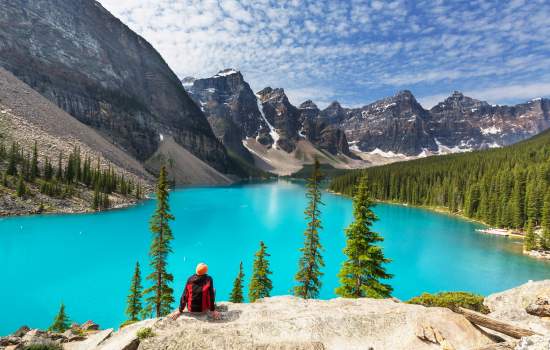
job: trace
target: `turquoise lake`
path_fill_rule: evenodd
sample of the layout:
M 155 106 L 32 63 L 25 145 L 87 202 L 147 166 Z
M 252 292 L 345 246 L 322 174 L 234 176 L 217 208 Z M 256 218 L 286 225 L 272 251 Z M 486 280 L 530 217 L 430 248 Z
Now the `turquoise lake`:
M 49 326 L 62 301 L 69 315 L 76 323 L 92 319 L 103 327 L 117 327 L 124 319 L 125 302 L 135 262 L 139 261 L 147 273 L 150 237 L 148 222 L 156 204 L 150 200 L 128 209 L 93 214 L 29 216 L 0 219 L 0 336 L 12 332 L 23 324 L 41 328 Z M 274 295 L 288 294 L 292 287 L 305 225 L 303 211 L 306 205 L 303 184 L 281 180 L 277 182 L 220 187 L 180 189 L 171 193 L 171 209 L 176 218 L 172 225 L 175 238 L 168 268 L 174 275 L 175 300 L 179 300 L 184 283 L 198 262 L 205 261 L 214 279 L 218 300 L 227 300 L 240 260 L 244 262 L 247 285 L 253 257 L 261 239 L 267 244 L 271 265 Z M 505 238 L 485 235 L 475 231 L 480 225 L 454 217 L 416 208 L 396 205 L 380 204 L 374 209 L 380 219 L 374 228 L 386 238 L 383 244 L 386 255 L 393 260 L 387 269 L 396 276 L 391 280 L 396 298 L 405 299 L 426 292 L 461 290 L 487 294 L 515 286 L 528 281 L 550 278 L 550 264 L 522 256 L 520 242 Z M 344 228 L 352 221 L 351 200 L 324 192 L 322 212 L 323 229 L 321 233 L 325 263 L 321 298 L 332 298 L 338 282 L 336 275 L 343 260 Z

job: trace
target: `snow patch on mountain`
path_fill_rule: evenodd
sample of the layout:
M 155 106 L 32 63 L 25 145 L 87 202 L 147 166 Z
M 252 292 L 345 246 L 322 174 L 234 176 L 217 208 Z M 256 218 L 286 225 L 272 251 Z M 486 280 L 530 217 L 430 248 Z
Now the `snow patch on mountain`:
M 468 148 L 466 144 L 463 142 L 459 145 L 452 147 L 447 146 L 443 144 L 436 138 L 433 139 L 438 147 L 437 155 L 438 154 L 442 155 L 444 154 L 457 153 L 468 152 L 473 150 L 472 148 Z
M 481 133 L 484 135 L 492 135 L 499 134 L 502 130 L 493 125 L 487 128 L 480 128 Z
M 378 155 L 387 158 L 403 157 L 407 157 L 406 155 L 398 153 L 394 153 L 393 151 L 382 151 L 381 149 L 377 148 L 376 147 L 373 151 L 367 152 L 372 155 Z M 355 145 L 349 148 L 351 149 L 354 147 L 358 147 Z
M 273 140 L 273 145 L 277 150 L 277 141 L 278 141 L 280 137 L 275 128 L 269 122 L 265 116 L 260 98 L 257 94 L 256 96 L 258 109 L 260 113 L 262 118 L 265 122 L 270 130 L 270 135 Z

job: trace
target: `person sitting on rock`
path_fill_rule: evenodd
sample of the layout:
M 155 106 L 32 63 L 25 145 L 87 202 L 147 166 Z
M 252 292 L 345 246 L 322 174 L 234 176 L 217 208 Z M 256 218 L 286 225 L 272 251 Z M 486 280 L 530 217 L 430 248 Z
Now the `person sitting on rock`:
M 196 313 L 209 312 L 214 319 L 220 319 L 220 314 L 215 309 L 215 292 L 212 278 L 207 274 L 208 270 L 208 266 L 203 263 L 199 263 L 196 268 L 196 273 L 188 279 L 180 300 L 179 308 L 172 313 L 170 317 L 175 320 L 182 314 L 186 306 L 189 312 Z

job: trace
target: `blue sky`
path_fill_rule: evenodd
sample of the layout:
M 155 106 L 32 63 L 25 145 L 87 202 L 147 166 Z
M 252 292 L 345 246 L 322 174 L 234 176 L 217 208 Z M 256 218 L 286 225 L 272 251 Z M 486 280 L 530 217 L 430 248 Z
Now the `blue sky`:
M 400 1 L 307 1 L 297 0 L 279 1 L 263 0 L 245 1 L 223 0 L 100 0 L 101 4 L 151 43 L 179 76 L 207 77 L 226 67 L 238 68 L 255 91 L 267 86 L 284 88 L 294 104 L 309 98 L 323 107 L 335 99 L 348 106 L 360 106 L 403 89 L 410 89 L 425 107 L 430 107 L 456 90 L 464 91 L 469 96 L 500 104 L 515 103 L 542 96 L 550 96 L 550 0 L 472 1 Z

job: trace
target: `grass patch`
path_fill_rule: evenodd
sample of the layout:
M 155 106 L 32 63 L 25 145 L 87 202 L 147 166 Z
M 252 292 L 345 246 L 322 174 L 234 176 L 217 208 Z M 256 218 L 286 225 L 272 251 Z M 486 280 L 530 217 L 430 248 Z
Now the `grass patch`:
M 139 339 L 141 340 L 152 337 L 155 335 L 153 331 L 150 327 L 146 327 L 139 329 L 136 334 L 138 338 Z

